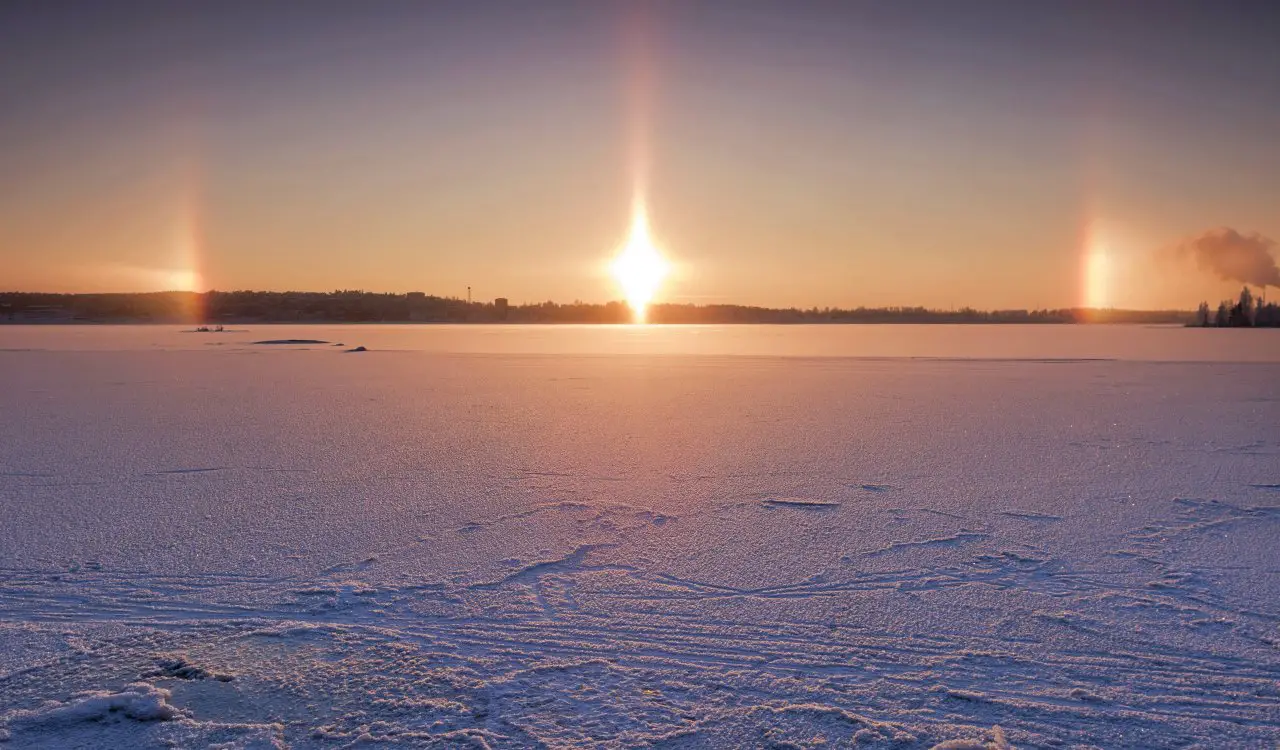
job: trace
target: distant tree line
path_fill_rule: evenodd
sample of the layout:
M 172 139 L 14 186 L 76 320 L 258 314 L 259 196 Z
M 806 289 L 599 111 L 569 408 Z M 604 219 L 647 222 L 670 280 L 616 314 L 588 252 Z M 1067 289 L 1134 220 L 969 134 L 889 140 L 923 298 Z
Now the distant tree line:
M 660 304 L 650 308 L 647 319 L 659 323 L 767 323 L 772 324 L 869 323 L 1010 324 L 1138 323 L 1183 323 L 1190 319 L 1190 313 L 1176 310 L 1154 311 L 1074 308 L 1028 310 L 1024 309 L 980 310 L 967 307 L 953 310 L 939 310 L 922 307 L 842 308 L 792 308 L 780 309 L 731 305 L 686 305 Z
M 205 293 L 178 292 L 119 294 L 0 293 L 0 322 L 150 322 L 214 324 L 243 323 L 321 323 L 415 322 L 432 323 L 626 323 L 632 321 L 632 312 L 624 302 L 562 304 L 551 302 L 511 305 L 504 298 L 482 303 L 421 293 L 389 294 L 352 290 L 338 290 L 326 293 L 306 292 L 213 291 Z M 736 305 L 655 304 L 647 311 L 647 321 L 666 324 L 963 323 L 1189 323 L 1192 314 L 1182 311 L 1139 311 L 1083 309 L 933 310 L 922 307 L 846 308 L 771 308 Z
M 1208 302 L 1202 302 L 1197 311 L 1195 325 L 1206 327 L 1235 328 L 1254 327 L 1280 327 L 1280 306 L 1275 303 L 1267 303 L 1260 297 L 1255 297 L 1247 287 L 1244 287 L 1234 304 L 1229 300 L 1220 303 L 1216 311 L 1211 312 Z

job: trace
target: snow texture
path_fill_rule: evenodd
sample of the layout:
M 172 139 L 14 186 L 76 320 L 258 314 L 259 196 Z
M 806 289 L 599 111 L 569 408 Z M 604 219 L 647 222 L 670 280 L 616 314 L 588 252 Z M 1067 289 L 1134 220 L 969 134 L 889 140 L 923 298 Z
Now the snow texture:
M 885 355 L 879 332 L 799 329 L 779 340 L 774 329 L 475 329 L 353 327 L 257 329 L 206 342 L 159 328 L 0 328 L 0 749 L 27 748 L 646 747 L 1073 748 L 1274 748 L 1280 733 L 1280 351 L 1272 336 L 1205 338 L 1200 331 L 1111 327 L 1040 331 L 1024 359 L 1009 350 L 1005 329 L 977 329 L 997 342 L 965 353 L 920 328 L 896 327 L 893 347 L 920 336 L 904 356 Z M 341 357 L 341 350 L 253 346 L 253 341 L 311 338 L 369 343 L 370 357 Z M 788 348 L 830 336 L 825 356 Z

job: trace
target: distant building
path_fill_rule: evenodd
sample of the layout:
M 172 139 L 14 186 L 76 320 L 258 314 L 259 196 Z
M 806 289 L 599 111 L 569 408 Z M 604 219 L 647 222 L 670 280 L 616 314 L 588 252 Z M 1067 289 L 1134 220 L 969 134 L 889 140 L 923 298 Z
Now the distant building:
M 496 298 L 494 302 L 495 310 L 497 318 L 504 321 L 507 318 L 509 306 L 509 302 L 507 298 Z
M 427 316 L 426 294 L 422 292 L 410 292 L 406 295 L 408 306 L 408 319 L 412 322 L 426 322 Z

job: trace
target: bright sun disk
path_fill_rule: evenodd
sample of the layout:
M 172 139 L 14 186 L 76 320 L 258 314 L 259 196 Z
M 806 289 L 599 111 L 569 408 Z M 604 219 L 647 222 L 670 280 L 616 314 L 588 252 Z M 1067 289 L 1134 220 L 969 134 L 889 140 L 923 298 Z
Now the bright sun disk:
M 646 308 L 652 300 L 669 269 L 669 264 L 653 244 L 650 237 L 646 213 L 641 205 L 635 211 L 629 236 L 626 244 L 612 264 L 612 270 L 625 295 L 626 299 L 634 314 L 637 322 L 643 322 Z

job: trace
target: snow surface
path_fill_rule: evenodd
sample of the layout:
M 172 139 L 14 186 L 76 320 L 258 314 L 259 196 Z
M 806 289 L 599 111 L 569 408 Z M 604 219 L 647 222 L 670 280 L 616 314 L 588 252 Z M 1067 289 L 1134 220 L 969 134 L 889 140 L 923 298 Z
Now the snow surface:
M 0 749 L 153 747 L 322 748 L 354 746 L 574 747 L 1163 748 L 1275 747 L 1280 729 L 1280 343 L 1270 332 L 1221 340 L 1178 329 L 1075 327 L 1045 330 L 1020 359 L 999 327 L 966 329 L 969 353 L 928 333 L 886 355 L 882 330 L 910 339 L 918 328 L 760 329 L 528 329 L 527 352 L 511 329 L 473 329 L 485 341 L 457 346 L 458 329 L 261 327 L 217 342 L 158 328 L 0 328 Z M 328 347 L 253 347 L 253 341 L 316 337 L 370 348 L 356 359 Z M 788 356 L 763 356 L 752 331 Z

